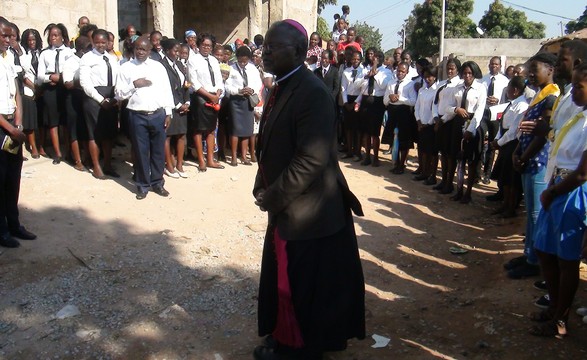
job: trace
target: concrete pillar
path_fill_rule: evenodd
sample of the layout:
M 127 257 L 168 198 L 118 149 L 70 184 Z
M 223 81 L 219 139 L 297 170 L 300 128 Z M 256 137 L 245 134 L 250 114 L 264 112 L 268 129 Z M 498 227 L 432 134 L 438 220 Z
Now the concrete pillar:
M 153 21 L 153 25 L 154 29 L 160 31 L 164 36 L 173 37 L 174 35 L 174 19 L 173 0 L 150 0 L 152 7 Z
M 248 38 L 252 40 L 256 34 L 262 33 L 266 32 L 263 29 L 264 27 L 262 23 L 263 17 L 263 13 L 262 0 L 249 0 L 249 8 L 248 31 Z
M 115 36 L 115 44 L 117 44 L 119 40 L 118 37 L 118 31 L 119 27 L 118 20 L 118 0 L 107 0 L 104 2 L 105 6 L 104 10 L 105 12 L 105 17 L 104 21 L 105 29 L 109 29 Z

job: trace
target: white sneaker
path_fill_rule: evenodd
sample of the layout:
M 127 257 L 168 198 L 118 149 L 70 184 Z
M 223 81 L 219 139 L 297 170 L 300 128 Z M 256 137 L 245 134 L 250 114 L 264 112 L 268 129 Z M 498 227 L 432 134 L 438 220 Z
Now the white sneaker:
M 179 177 L 184 178 L 188 178 L 188 176 L 186 172 L 183 172 L 179 171 L 176 167 L 175 169 L 175 173 L 179 175 Z
M 169 176 L 167 177 L 176 178 L 180 178 L 180 175 L 176 172 L 170 172 L 169 170 L 165 169 L 164 171 L 165 175 Z

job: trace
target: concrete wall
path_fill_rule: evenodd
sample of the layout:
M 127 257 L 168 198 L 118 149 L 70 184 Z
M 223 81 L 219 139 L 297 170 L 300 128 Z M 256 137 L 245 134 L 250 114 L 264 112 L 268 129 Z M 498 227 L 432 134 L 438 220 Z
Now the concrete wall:
M 445 55 L 453 53 L 463 62 L 468 60 L 477 62 L 484 74 L 489 72 L 488 68 L 488 64 L 491 57 L 496 56 L 502 57 L 502 65 L 504 69 L 508 66 L 523 63 L 540 50 L 542 39 L 491 39 L 487 38 L 467 39 L 455 39 L 447 38 L 445 41 Z
M 38 30 L 42 34 L 46 26 L 51 22 L 62 23 L 67 27 L 70 38 L 74 36 L 78 33 L 77 23 L 80 16 L 85 16 L 89 17 L 91 22 L 95 24 L 99 27 L 108 29 L 117 35 L 118 23 L 117 12 L 118 14 L 117 0 L 87 1 L 63 0 L 58 2 L 53 0 L 0 0 L 0 15 L 17 24 L 21 32 L 28 28 L 33 28 Z M 46 38 L 43 38 L 44 47 L 46 44 Z

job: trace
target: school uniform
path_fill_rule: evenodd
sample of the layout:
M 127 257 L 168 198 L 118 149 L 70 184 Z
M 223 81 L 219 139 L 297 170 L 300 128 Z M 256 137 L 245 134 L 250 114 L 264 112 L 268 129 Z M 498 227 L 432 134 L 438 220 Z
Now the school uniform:
M 114 99 L 114 90 L 119 70 L 119 66 L 116 57 L 105 52 L 101 53 L 94 49 L 82 57 L 80 61 L 80 83 L 87 96 L 84 102 L 84 110 L 89 139 L 98 141 L 115 139 L 118 128 L 118 112 L 116 106 L 107 110 L 102 108 L 99 104 L 106 99 Z
M 220 69 L 219 64 L 216 58 L 210 55 L 206 57 L 199 54 L 190 54 L 188 61 L 189 78 L 192 84 L 191 110 L 194 122 L 193 129 L 197 131 L 212 131 L 216 128 L 218 115 L 214 109 L 206 105 L 208 99 L 195 92 L 201 89 L 215 95 L 219 89 L 224 91 L 224 86 Z
M 432 110 L 438 87 L 438 83 L 436 82 L 428 87 L 426 83 L 419 90 L 415 107 L 414 113 L 416 121 L 422 123 L 422 128 L 419 132 L 418 141 L 418 149 L 419 149 L 426 153 L 434 153 L 435 147 L 434 117 Z
M 166 56 L 160 61 L 165 68 L 169 79 L 174 102 L 175 105 L 172 114 L 171 122 L 166 129 L 167 136 L 179 135 L 183 135 L 187 133 L 187 113 L 180 113 L 179 110 L 184 104 L 190 105 L 189 91 L 184 85 L 186 78 L 184 73 L 178 65 L 178 61 L 174 62 Z
M 254 90 L 256 95 L 258 95 L 262 87 L 261 77 L 259 71 L 252 63 L 248 63 L 243 70 L 238 63 L 234 63 L 231 67 L 229 76 L 225 83 L 225 87 L 229 100 L 230 124 L 229 133 L 233 136 L 246 138 L 252 136 L 254 131 L 254 108 L 249 101 L 249 97 L 240 95 L 239 91 L 245 87 L 249 87 Z
M 439 82 L 437 92 L 434 101 L 432 110 L 433 116 L 440 119 L 440 124 L 435 136 L 435 146 L 438 151 L 445 155 L 450 154 L 450 139 L 452 132 L 452 115 L 445 116 L 445 111 L 454 97 L 454 90 L 462 81 L 457 75 L 456 77 Z
M 355 103 L 360 104 L 362 97 L 362 88 L 365 74 L 366 74 L 364 67 L 360 64 L 357 68 L 351 67 L 346 68 L 342 73 L 341 80 L 341 91 L 343 104 L 350 103 Z M 360 119 L 359 117 L 359 113 L 353 109 L 347 110 L 345 106 L 344 111 L 344 125 L 346 130 L 356 131 L 358 128 Z
M 28 87 L 23 85 L 22 108 L 22 123 L 24 131 L 33 131 L 38 129 L 38 117 L 37 104 L 34 90 Z M 24 72 L 24 78 L 30 81 L 34 84 L 37 84 L 37 73 L 39 61 L 39 56 L 40 52 L 36 50 L 31 50 L 20 55 L 20 62 Z
M 362 99 L 360 109 L 360 124 L 359 128 L 362 133 L 372 136 L 379 136 L 381 132 L 381 128 L 383 120 L 383 116 L 385 112 L 384 97 L 388 83 L 392 78 L 392 73 L 383 65 L 377 69 L 377 72 L 374 76 L 364 79 L 362 89 Z M 366 77 L 369 72 L 365 72 Z
M 487 97 L 493 96 L 499 100 L 498 104 L 505 102 L 505 91 L 509 83 L 509 79 L 504 75 L 500 73 L 494 75 L 490 74 L 485 75 L 481 80 L 486 87 L 487 91 Z M 488 144 L 494 140 L 496 135 L 499 130 L 499 122 L 495 120 L 491 120 L 490 104 L 486 104 L 483 120 L 481 125 L 484 133 L 486 133 Z M 484 167 L 485 176 L 489 176 L 492 168 L 495 152 L 491 147 L 487 145 L 483 152 L 484 159 L 483 163 Z
M 161 63 L 147 58 L 143 63 L 134 58 L 121 66 L 118 76 L 115 90 L 116 98 L 120 101 L 128 99 L 129 124 L 130 136 L 136 160 L 134 166 L 136 182 L 139 194 L 145 194 L 150 188 L 159 189 L 164 185 L 163 175 L 165 160 L 165 154 L 164 149 L 166 136 L 165 129 L 165 118 L 172 115 L 172 110 L 175 106 L 169 80 L 165 69 Z M 135 88 L 134 81 L 143 78 L 152 82 L 150 86 Z
M 453 116 L 453 123 L 450 142 L 451 146 L 450 153 L 455 158 L 463 149 L 463 155 L 466 160 L 473 161 L 479 161 L 481 155 L 484 137 L 484 133 L 480 125 L 483 117 L 487 94 L 485 86 L 475 78 L 470 87 L 466 88 L 464 82 L 455 87 L 452 103 L 445 109 L 445 117 Z M 460 107 L 465 109 L 470 116 L 466 118 L 456 115 L 455 110 Z M 465 130 L 473 134 L 473 139 L 461 145 Z
M 57 84 L 51 84 L 49 76 L 56 73 L 61 74 L 66 60 L 75 54 L 72 49 L 63 44 L 58 47 L 51 47 L 43 50 L 39 56 L 38 75 L 38 82 L 42 87 L 43 92 L 44 118 L 44 126 L 51 128 L 61 125 L 66 125 L 67 121 L 65 105 L 65 89 L 62 78 Z
M 66 100 L 65 100 L 68 128 L 70 137 L 70 141 L 84 141 L 89 139 L 84 112 L 84 103 L 87 97 L 83 90 L 79 84 L 80 62 L 81 59 L 76 55 L 69 58 L 64 64 L 63 77 L 63 82 L 65 83 L 72 82 L 76 84 L 74 88 L 66 90 Z
M 405 150 L 413 148 L 413 144 L 417 131 L 417 125 L 413 111 L 417 98 L 417 94 L 414 88 L 414 83 L 407 76 L 402 79 L 396 79 L 388 84 L 383 100 L 384 104 L 387 108 L 388 118 L 381 140 L 382 144 L 393 144 L 394 138 L 394 129 L 398 128 L 398 134 L 399 150 Z M 392 103 L 388 97 L 393 94 L 398 94 L 399 98 L 397 102 Z

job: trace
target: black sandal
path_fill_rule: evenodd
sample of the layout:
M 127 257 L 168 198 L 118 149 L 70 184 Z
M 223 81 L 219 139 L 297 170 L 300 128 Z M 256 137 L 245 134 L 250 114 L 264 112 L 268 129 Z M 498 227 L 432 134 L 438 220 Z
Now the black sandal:
M 530 335 L 545 337 L 555 337 L 559 339 L 563 338 L 567 335 L 566 322 L 563 320 L 558 320 L 556 321 L 551 321 L 543 323 L 539 325 L 532 326 L 529 330 Z

